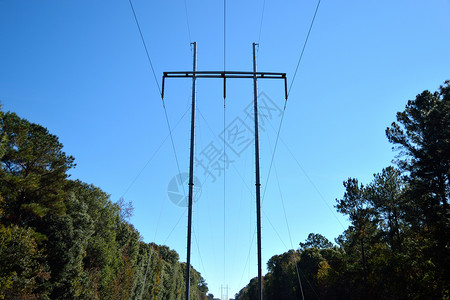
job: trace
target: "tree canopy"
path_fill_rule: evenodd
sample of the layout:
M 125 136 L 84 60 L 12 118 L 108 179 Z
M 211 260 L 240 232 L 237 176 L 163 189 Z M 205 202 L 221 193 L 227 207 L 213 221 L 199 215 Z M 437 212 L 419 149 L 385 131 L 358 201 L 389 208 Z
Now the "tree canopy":
M 50 134 L 46 128 L 23 119 L 13 113 L 0 111 L 0 299 L 183 299 L 185 287 L 185 264 L 179 262 L 179 254 L 165 246 L 144 243 L 138 231 L 128 221 L 132 213 L 132 202 L 121 199 L 116 203 L 112 202 L 107 194 L 96 186 L 69 179 L 68 171 L 75 166 L 73 157 L 63 153 L 63 146 L 55 135 Z M 208 290 L 206 282 L 198 272 L 192 268 L 191 275 L 191 299 L 200 299 L 205 296 Z
M 337 245 L 332 245 L 323 235 L 311 233 L 299 249 L 273 256 L 268 263 L 268 272 L 264 279 L 264 299 L 316 299 L 450 299 L 450 213 L 449 209 L 450 187 L 450 81 L 446 81 L 435 93 L 425 91 L 408 101 L 404 111 L 397 113 L 397 120 L 385 132 L 397 153 L 396 166 L 389 166 L 373 176 L 373 181 L 363 184 L 353 177 L 344 181 L 345 192 L 342 198 L 336 200 L 336 211 L 347 216 L 351 225 L 335 241 Z M 257 299 L 252 292 L 255 284 L 256 277 L 236 295 L 236 299 L 245 300 Z

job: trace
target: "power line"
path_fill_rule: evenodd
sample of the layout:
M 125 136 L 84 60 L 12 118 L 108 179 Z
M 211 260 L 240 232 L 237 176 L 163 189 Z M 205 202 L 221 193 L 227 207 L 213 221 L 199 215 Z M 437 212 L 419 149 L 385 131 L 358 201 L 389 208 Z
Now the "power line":
M 121 197 L 124 197 L 128 192 L 137 180 L 142 174 L 143 172 L 156 156 L 156 155 L 161 149 L 169 137 L 169 135 L 167 135 L 164 139 L 152 154 L 148 160 L 135 177 L 125 190 Z M 175 125 L 173 129 L 174 130 L 175 130 L 185 116 L 189 110 L 190 109 L 187 109 L 176 124 Z
M 224 0 L 223 3 L 223 51 L 224 55 L 223 59 L 224 71 L 226 70 L 226 0 Z
M 281 140 L 292 157 L 298 166 L 299 168 L 310 183 L 312 186 L 316 191 L 320 198 L 324 203 L 333 215 L 343 229 L 345 230 L 345 228 L 341 222 L 340 221 L 336 214 L 330 207 L 322 194 L 318 188 L 309 176 L 304 169 L 291 150 L 283 140 L 281 138 Z
M 166 243 L 172 234 L 173 232 L 176 228 L 181 220 L 185 215 L 187 211 L 186 209 L 185 209 L 178 219 L 174 226 L 173 227 L 164 241 L 163 244 L 167 244 Z
M 203 272 L 206 273 L 206 270 L 203 263 L 202 256 L 201 256 L 199 243 L 196 235 L 195 228 L 193 231 L 194 239 L 196 243 L 198 253 L 201 266 L 203 268 Z
M 178 157 L 177 156 L 174 142 L 172 132 L 169 121 L 166 108 L 165 107 L 164 103 L 163 101 L 163 105 L 165 116 L 166 121 L 168 128 L 170 137 L 173 150 L 176 162 L 177 168 L 179 174 L 180 180 L 180 182 L 182 182 L 181 177 L 181 173 L 179 165 Z M 182 185 L 183 191 L 184 196 L 186 197 L 185 188 L 184 190 L 184 185 Z
M 263 208 L 263 213 L 267 220 L 278 237 L 288 252 L 290 249 L 286 245 L 282 239 L 280 235 L 271 221 L 267 214 Z M 311 283 L 307 278 L 303 272 L 299 269 L 296 263 L 295 263 L 296 271 L 298 279 L 299 281 L 300 279 L 299 274 L 300 276 L 300 274 L 304 276 L 307 282 L 317 297 L 320 299 L 320 298 L 315 291 Z M 297 262 L 296 261 L 294 257 L 294 262 Z M 303 300 L 306 298 L 302 297 Z M 294 250 L 293 248 L 292 246 L 292 250 Z M 242 284 L 242 280 L 241 278 L 241 282 Z M 303 293 L 302 291 L 302 295 L 303 297 Z
M 149 63 L 157 86 L 160 94 L 160 96 L 162 92 L 158 81 L 154 69 L 149 53 L 148 49 L 145 42 L 142 31 L 137 18 L 133 5 L 131 0 L 129 0 L 130 7 L 131 7 L 136 24 L 145 50 L 147 58 Z
M 251 189 L 246 183 L 244 177 L 240 173 L 235 166 L 235 165 L 230 163 L 236 173 L 242 181 L 252 196 L 254 195 L 252 190 Z M 204 121 L 207 126 L 207 127 L 211 134 L 215 136 L 216 140 L 220 142 L 219 138 L 217 137 L 206 119 L 199 109 L 197 107 L 197 112 L 198 112 L 200 116 Z M 248 117 L 248 115 L 244 118 L 244 122 L 243 120 L 244 124 Z M 241 128 L 243 127 L 238 127 L 238 132 Z M 209 172 L 208 175 L 209 177 Z M 206 178 L 205 179 L 206 181 Z
M 291 90 L 301 61 L 308 41 L 318 10 L 321 0 L 319 0 L 315 10 L 314 15 L 311 22 L 307 36 L 304 43 L 303 48 L 301 52 L 293 78 L 290 85 L 284 105 L 280 122 L 274 147 L 269 168 L 269 170 L 263 195 L 263 199 L 264 201 L 264 196 L 267 189 L 267 185 L 270 175 L 277 146 L 283 121 L 286 108 L 287 100 Z M 263 16 L 262 14 L 260 28 L 260 33 L 261 33 L 263 17 Z M 264 6 L 263 7 L 263 13 L 264 15 Z M 263 5 L 266 5 L 265 4 L 265 0 L 264 1 Z
M 284 203 L 284 199 L 281 190 L 281 188 L 277 171 L 275 166 L 275 173 L 277 181 L 278 191 L 279 189 L 280 198 L 282 205 L 284 217 L 288 232 L 291 248 L 294 249 L 291 235 L 290 228 L 287 217 Z M 298 279 L 299 284 L 302 297 L 303 300 L 305 299 L 304 296 L 303 289 L 299 273 L 299 271 L 295 257 L 294 258 L 294 262 Z M 315 292 L 311 285 L 311 287 L 315 294 Z
M 267 189 L 268 183 L 272 168 L 276 150 L 277 148 L 278 143 L 282 125 L 285 113 L 287 101 L 287 99 L 286 98 L 285 102 L 281 117 L 280 122 L 278 129 L 275 143 L 271 158 L 271 160 L 265 185 L 263 195 L 263 200 L 264 202 L 265 194 Z
M 162 91 L 158 82 L 151 59 L 149 53 L 148 49 L 146 45 L 140 25 L 138 20 L 131 0 L 129 0 L 130 7 L 131 7 L 136 24 L 146 53 L 147 58 L 151 68 L 154 78 L 155 81 L 159 91 L 159 93 L 161 96 L 162 105 L 164 110 L 165 117 L 168 128 L 172 146 L 174 153 L 175 158 L 178 171 L 180 175 L 180 180 L 181 178 L 181 173 L 174 143 L 173 138 L 172 132 L 167 112 L 165 105 L 164 100 L 162 97 Z M 185 196 L 185 190 L 183 185 L 183 192 Z
M 264 0 L 263 2 L 262 15 L 261 13 L 260 27 L 259 31 L 258 44 L 260 43 L 262 28 L 264 15 L 265 9 L 265 5 L 266 1 Z
M 278 187 L 279 192 L 283 210 L 284 214 L 285 221 L 287 226 L 289 238 L 292 250 L 293 249 L 294 249 L 292 241 L 290 229 L 287 218 L 284 203 L 284 199 L 282 194 L 277 171 L 275 166 L 274 166 L 276 178 L 277 179 Z M 300 288 L 301 293 L 302 297 L 303 300 L 305 299 L 304 296 L 303 289 L 299 273 L 299 269 L 297 265 L 295 257 L 294 258 L 294 263 Z M 267 219 L 275 232 L 284 246 L 289 252 L 289 249 L 284 242 L 278 232 L 270 221 L 270 220 L 266 214 L 264 213 L 265 214 Z M 271 164 L 269 170 L 269 174 L 271 169 L 274 157 L 274 154 L 272 157 Z M 277 140 L 278 142 L 279 131 L 280 133 L 281 126 L 280 126 L 278 131 Z M 269 176 L 267 178 L 266 185 L 266 189 L 267 187 L 267 181 L 268 183 Z M 274 152 L 272 153 L 275 153 L 275 149 L 274 147 Z M 266 190 L 265 188 L 264 193 L 264 195 Z M 312 286 L 310 287 L 314 290 Z M 269 143 L 270 145 L 270 141 L 269 139 Z
M 289 88 L 288 95 L 290 94 L 295 78 L 301 61 L 307 44 L 312 28 L 318 11 L 321 1 L 322 0 L 318 0 L 318 2 L 312 19 L 303 47 L 297 64 L 296 69 L 294 74 Z
M 268 222 L 272 228 L 275 233 L 278 237 L 280 241 L 283 245 L 285 248 L 289 250 L 289 248 L 285 243 L 281 237 L 281 236 L 276 228 L 270 220 L 270 219 L 266 213 L 264 209 L 262 211 Z
M 244 263 L 243 273 L 241 277 L 239 285 L 243 284 L 242 283 L 243 278 L 245 273 L 245 270 L 247 266 L 251 253 L 252 248 L 255 236 L 256 236 L 256 228 L 254 228 L 254 229 L 251 241 L 249 245 L 249 249 L 246 260 L 245 265 Z
M 319 0 L 316 7 L 310 26 L 308 32 L 307 36 L 304 43 L 303 48 L 300 55 L 295 72 L 288 91 L 287 96 L 289 96 L 291 90 L 301 61 L 308 41 L 314 22 L 320 5 L 321 0 Z M 265 193 L 267 189 L 267 185 L 270 175 L 274 159 L 274 158 L 278 143 L 281 129 L 285 113 L 287 103 L 287 99 L 286 98 L 284 105 L 280 122 L 277 132 L 276 141 L 275 140 L 274 151 L 273 149 L 271 160 L 267 177 L 266 184 L 265 189 L 264 187 L 263 200 L 264 200 Z
M 245 270 L 247 266 L 250 256 L 254 239 L 256 235 L 256 227 L 255 227 L 252 238 L 250 244 L 248 253 L 245 264 L 243 270 L 243 274 L 242 274 L 240 283 L 241 285 L 245 272 Z M 245 181 L 244 177 L 243 177 L 233 164 L 231 164 L 231 165 L 238 176 L 241 180 L 245 187 L 253 197 L 253 190 L 249 187 Z M 200 116 L 204 121 L 207 126 L 208 129 L 213 136 L 218 140 L 219 140 L 212 129 L 207 120 L 198 108 L 197 109 L 197 110 Z M 244 122 L 244 124 L 248 117 L 248 115 L 247 114 L 243 122 Z M 238 131 L 241 130 L 239 126 Z M 206 177 L 205 180 L 206 182 Z
M 152 254 L 152 250 L 153 246 L 150 244 L 148 244 L 150 247 L 149 255 L 147 263 L 146 270 L 144 275 L 143 284 L 141 289 L 140 298 L 138 298 L 142 300 L 143 293 L 145 285 L 145 283 L 147 275 L 150 262 Z
M 189 42 L 190 43 L 192 42 L 191 35 L 189 20 L 187 6 L 187 0 L 184 0 L 185 13 L 186 17 L 187 28 L 188 32 Z
M 276 166 L 274 166 L 275 174 L 277 182 L 278 188 L 279 193 L 282 205 L 285 221 L 287 227 L 289 239 L 290 241 L 291 249 L 295 250 L 293 246 L 292 238 L 291 235 L 290 228 L 287 217 L 284 202 L 284 198 L 282 194 L 281 188 L 278 175 L 276 168 Z M 296 269 L 297 277 L 299 284 L 302 297 L 303 300 L 305 299 L 303 292 L 303 289 L 302 284 L 300 278 L 300 273 L 304 276 L 307 282 L 313 291 L 316 296 L 320 299 L 320 298 L 314 289 L 312 285 L 306 277 L 305 275 L 298 267 L 296 258 L 294 256 L 293 261 Z M 263 209 L 263 211 L 264 215 L 281 242 L 287 250 L 288 251 L 290 250 L 289 249 L 286 245 L 278 232 L 268 216 L 265 212 Z
M 283 139 L 283 138 L 279 137 L 279 134 L 281 126 L 282 121 L 281 119 L 280 124 L 280 125 L 277 132 L 277 137 L 273 153 L 272 154 L 271 164 L 270 165 L 268 175 L 266 182 L 266 187 L 267 189 L 267 185 L 271 171 L 274 158 L 275 151 L 278 143 L 278 137 L 284 145 L 288 151 L 291 156 L 294 160 L 299 168 L 312 186 L 319 196 L 322 201 L 338 222 L 343 229 L 345 230 L 345 228 L 340 221 L 336 214 L 330 207 L 322 194 L 317 186 L 314 182 L 310 177 L 306 171 L 302 166 L 292 151 Z M 275 132 L 275 129 L 269 121 L 268 123 Z M 265 188 L 263 196 L 264 201 L 264 197 L 266 189 Z M 282 119 L 284 114 L 283 112 Z
M 146 53 L 147 59 L 151 68 L 155 82 L 157 86 L 161 99 L 166 121 L 168 127 L 169 133 L 178 171 L 181 180 L 181 173 L 174 143 L 173 138 L 172 132 L 168 116 L 164 101 L 162 97 L 162 91 L 158 81 L 156 75 L 149 53 L 140 25 L 138 20 L 131 0 L 129 2 L 140 36 L 143 45 Z M 142 295 L 145 284 L 145 278 L 147 274 L 150 262 L 151 256 L 151 251 L 147 263 L 146 271 L 144 277 L 144 283 L 142 288 L 140 297 L 142 298 Z M 145 168 L 153 158 L 153 156 L 147 163 L 135 179 L 130 185 L 129 187 L 135 182 Z M 180 218 L 170 233 L 167 239 L 169 238 L 181 218 Z M 184 186 L 182 184 L 184 196 L 185 194 Z M 128 188 L 126 192 L 130 189 Z M 151 249 L 153 247 L 150 245 Z

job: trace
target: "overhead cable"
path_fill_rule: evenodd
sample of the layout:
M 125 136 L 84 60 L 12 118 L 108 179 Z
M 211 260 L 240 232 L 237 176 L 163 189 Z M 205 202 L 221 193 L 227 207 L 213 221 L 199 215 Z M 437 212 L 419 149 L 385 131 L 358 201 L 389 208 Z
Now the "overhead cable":
M 144 39 L 141 28 L 138 21 L 134 8 L 134 7 L 131 0 L 129 0 L 130 7 L 131 7 L 136 24 L 145 50 L 147 58 L 151 68 L 154 78 L 155 81 L 159 91 L 160 96 L 162 92 L 158 81 L 156 75 L 152 62 L 150 57 L 149 52 Z
M 303 56 L 309 37 L 315 20 L 321 1 L 322 0 L 318 0 L 318 1 L 312 20 L 305 40 L 297 65 L 288 91 L 288 95 L 290 94 L 296 75 Z
M 262 13 L 261 15 L 260 26 L 259 30 L 258 43 L 259 45 L 260 42 L 262 30 L 263 20 L 264 19 L 265 5 L 266 1 L 264 0 L 263 3 Z M 259 51 L 259 48 L 258 49 Z
M 189 44 L 190 43 L 192 42 L 191 35 L 189 20 L 187 6 L 187 0 L 184 0 L 185 13 L 186 17 L 187 28 L 189 40 Z

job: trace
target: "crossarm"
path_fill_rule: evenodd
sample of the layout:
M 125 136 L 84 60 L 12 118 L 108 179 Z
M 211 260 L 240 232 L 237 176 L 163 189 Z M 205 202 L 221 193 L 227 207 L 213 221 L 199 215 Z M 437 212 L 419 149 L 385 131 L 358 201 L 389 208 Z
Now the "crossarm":
M 192 77 L 201 78 L 223 78 L 224 82 L 224 99 L 226 96 L 226 79 L 241 78 L 247 78 L 252 79 L 255 77 L 258 79 L 283 79 L 285 87 L 285 99 L 287 99 L 287 82 L 286 73 L 264 72 L 256 72 L 234 71 L 197 71 L 195 72 L 191 71 L 175 71 L 171 72 L 164 72 L 162 82 L 162 98 L 164 98 L 164 92 L 165 78 L 194 78 Z

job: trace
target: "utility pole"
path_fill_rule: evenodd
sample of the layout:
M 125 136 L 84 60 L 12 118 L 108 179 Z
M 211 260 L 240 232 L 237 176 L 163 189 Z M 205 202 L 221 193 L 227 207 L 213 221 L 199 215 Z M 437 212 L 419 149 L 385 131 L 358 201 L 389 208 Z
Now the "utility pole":
M 259 142 L 258 105 L 257 88 L 256 65 L 256 48 L 257 44 L 253 42 L 253 79 L 254 101 L 254 112 L 255 134 L 255 168 L 256 184 L 255 182 L 256 190 L 256 201 L 257 223 L 257 245 L 258 267 L 258 299 L 262 300 L 262 280 L 261 241 L 261 210 L 260 206 L 261 202 L 260 195 L 260 186 L 261 188 L 260 179 L 259 152 Z
M 226 286 L 221 285 L 221 295 L 220 299 L 222 300 L 226 300 L 230 299 L 228 297 L 228 292 L 229 288 L 227 284 Z M 225 288 L 225 294 L 223 291 Z
M 186 71 L 164 72 L 162 82 L 162 91 L 161 95 L 164 99 L 165 78 L 192 78 L 192 98 L 190 160 L 189 181 L 189 202 L 188 223 L 186 281 L 186 300 L 189 300 L 190 284 L 190 263 L 191 241 L 192 202 L 194 179 L 194 141 L 195 117 L 196 78 L 218 78 L 223 79 L 223 97 L 226 98 L 226 79 L 241 78 L 253 79 L 254 101 L 255 142 L 256 195 L 257 217 L 257 236 L 258 258 L 258 299 L 262 300 L 262 279 L 261 246 L 261 213 L 260 186 L 259 150 L 258 119 L 257 79 L 280 79 L 284 80 L 285 94 L 285 99 L 287 99 L 287 82 L 286 73 L 260 72 L 256 72 L 256 48 L 257 44 L 253 42 L 253 72 L 237 71 L 197 71 L 196 59 L 197 61 L 196 42 L 193 43 L 194 52 L 193 71 Z
M 196 93 L 196 71 L 197 55 L 196 42 L 193 43 L 193 49 L 194 53 L 193 58 L 193 65 L 192 88 L 192 97 L 191 120 L 191 126 L 190 149 L 190 157 L 189 180 L 188 209 L 188 220 L 187 243 L 187 252 L 186 275 L 186 300 L 189 300 L 190 290 L 190 270 L 191 266 L 190 262 L 191 250 L 191 237 L 192 215 L 193 194 L 194 178 L 194 153 L 195 125 L 195 115 Z

